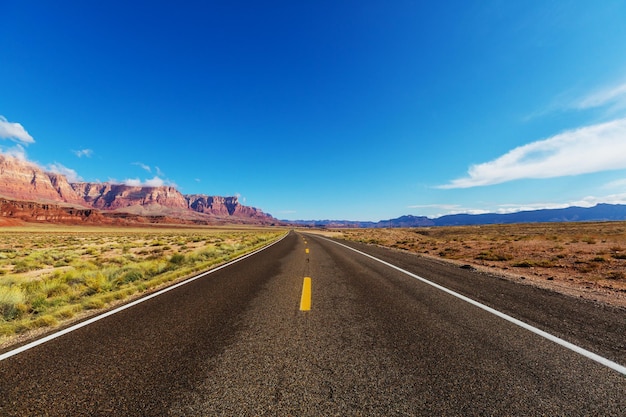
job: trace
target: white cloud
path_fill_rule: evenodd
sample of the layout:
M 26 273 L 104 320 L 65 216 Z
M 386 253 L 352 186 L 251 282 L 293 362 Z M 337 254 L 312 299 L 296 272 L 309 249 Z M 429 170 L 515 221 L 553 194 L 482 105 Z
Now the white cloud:
M 12 140 L 16 142 L 27 144 L 35 142 L 33 138 L 24 128 L 20 123 L 10 122 L 4 117 L 0 115 L 0 139 L 8 139 Z
M 406 207 L 409 208 L 415 209 L 422 208 L 427 208 L 432 209 L 430 208 L 445 210 L 458 210 L 463 208 L 459 205 L 455 204 L 429 204 L 425 205 L 411 205 Z
M 84 156 L 90 158 L 93 154 L 93 150 L 89 149 L 83 149 L 79 150 L 74 150 L 72 151 L 76 156 L 80 158 Z
M 151 172 L 151 170 L 150 166 L 147 165 L 140 162 L 135 162 L 131 164 L 134 165 L 136 165 L 140 167 L 146 171 L 149 172 Z
M 81 182 L 84 180 L 78 175 L 76 171 L 70 168 L 66 167 L 61 164 L 55 162 L 46 166 L 45 170 L 55 173 L 64 175 L 70 183 Z
M 27 161 L 26 151 L 25 151 L 24 147 L 19 144 L 18 144 L 13 147 L 5 149 L 0 149 L 3 154 L 9 156 L 13 157 L 22 161 Z
M 499 205 L 497 210 L 494 212 L 502 214 L 514 213 L 522 211 L 526 211 L 546 209 L 560 209 L 570 207 L 582 207 L 587 208 L 592 207 L 598 204 L 626 204 L 626 193 L 621 193 L 604 196 L 587 196 L 580 199 L 562 203 L 541 203 L 519 204 L 507 204 Z
M 626 168 L 626 117 L 609 122 L 593 125 L 565 132 L 546 139 L 521 146 L 492 161 L 471 166 L 468 171 L 468 177 L 457 179 L 448 184 L 437 187 L 443 189 L 466 188 L 497 184 L 520 179 L 539 179 L 575 175 Z
M 157 187 L 165 185 L 165 181 L 157 176 L 156 176 L 151 179 L 149 179 L 145 181 L 145 185 L 149 187 Z
M 573 204 L 565 203 L 531 203 L 529 204 L 509 204 L 501 205 L 493 212 L 500 214 L 507 214 L 519 212 L 524 211 L 529 211 L 545 209 L 556 209 L 565 208 L 570 206 Z
M 142 184 L 141 180 L 137 178 L 133 179 L 124 179 L 126 180 L 122 181 L 122 184 L 129 186 L 141 186 Z
M 615 105 L 626 104 L 626 83 L 603 89 L 593 93 L 579 100 L 578 102 L 574 103 L 574 108 L 581 109 L 586 109 L 595 108 L 607 105 Z
M 138 178 L 133 178 L 122 181 L 122 184 L 129 186 L 134 186 L 139 187 L 143 186 L 148 187 L 159 187 L 165 185 L 174 185 L 168 181 L 164 180 L 157 176 L 153 177 L 153 178 L 142 181 Z
M 613 189 L 617 188 L 624 189 L 626 188 L 626 179 L 622 179 L 620 180 L 616 180 L 603 185 L 602 188 L 607 189 Z
M 568 204 L 574 206 L 587 207 L 591 207 L 601 203 L 610 204 L 626 204 L 626 193 L 619 193 L 606 196 L 599 197 L 593 196 L 589 196 L 585 197 L 580 200 L 572 202 Z

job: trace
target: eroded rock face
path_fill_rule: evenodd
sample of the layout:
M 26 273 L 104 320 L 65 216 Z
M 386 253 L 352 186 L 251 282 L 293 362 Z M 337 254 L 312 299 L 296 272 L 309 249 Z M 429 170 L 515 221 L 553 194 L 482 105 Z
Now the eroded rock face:
M 237 197 L 229 197 L 211 196 L 199 194 L 187 195 L 188 204 L 191 209 L 197 212 L 222 216 L 227 216 L 232 215 L 235 211 L 236 207 L 239 203 Z
M 9 156 L 0 154 L 0 195 L 12 199 L 24 201 L 33 201 L 63 203 L 84 206 L 84 201 L 72 188 L 64 175 L 44 172 L 40 167 L 35 164 Z
M 31 221 L 61 223 L 102 222 L 104 219 L 100 213 L 93 209 L 77 208 L 49 203 L 40 203 L 29 201 L 22 201 L 8 200 L 0 198 L 0 217 L 19 219 L 25 221 Z
M 256 208 L 248 206 L 241 205 L 236 196 L 227 197 L 217 196 L 209 196 L 200 194 L 186 195 L 190 209 L 200 213 L 211 214 L 217 216 L 231 216 L 241 218 L 247 218 L 256 219 L 265 222 L 270 222 L 275 220 L 273 217 Z
M 75 183 L 71 185 L 77 193 L 80 194 L 86 203 L 95 208 L 106 210 L 113 210 L 136 206 L 145 206 L 155 204 L 164 207 L 186 209 L 188 208 L 187 200 L 176 188 L 168 186 L 152 187 L 130 186 L 120 184 L 98 183 Z
M 228 197 L 201 195 L 183 195 L 175 187 L 167 186 L 152 187 L 132 186 L 120 184 L 83 182 L 77 183 L 69 183 L 66 177 L 60 174 L 46 172 L 35 164 L 6 155 L 0 154 L 0 197 L 23 203 L 18 210 L 10 206 L 0 214 L 9 217 L 19 214 L 20 218 L 28 219 L 30 213 L 34 220 L 54 221 L 55 219 L 76 218 L 76 213 L 83 218 L 92 217 L 92 212 L 67 212 L 58 210 L 60 206 L 70 206 L 78 208 L 131 213 L 149 213 L 153 216 L 158 215 L 178 216 L 184 218 L 190 213 L 197 217 L 199 213 L 226 219 L 230 218 L 252 223 L 272 223 L 277 220 L 258 209 L 240 204 L 237 197 Z M 28 202 L 38 203 L 29 209 Z

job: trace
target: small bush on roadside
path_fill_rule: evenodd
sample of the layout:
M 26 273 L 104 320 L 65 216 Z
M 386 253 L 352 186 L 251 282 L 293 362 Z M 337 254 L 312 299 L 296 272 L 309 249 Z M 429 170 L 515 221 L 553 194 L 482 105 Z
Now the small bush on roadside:
M 175 253 L 170 257 L 169 262 L 176 265 L 181 265 L 185 263 L 185 255 L 179 253 Z
M 23 310 L 23 306 L 25 301 L 25 296 L 19 287 L 0 287 L 0 318 L 7 320 L 12 320 L 18 317 Z
M 137 281 L 142 280 L 145 278 L 144 272 L 141 269 L 137 268 L 130 268 L 123 273 L 121 277 L 121 281 L 124 283 L 129 283 Z
M 495 253 L 490 251 L 488 252 L 482 252 L 478 254 L 478 255 L 474 258 L 478 260 L 495 261 L 507 261 L 512 259 L 512 256 L 508 254 L 502 253 Z
M 610 271 L 606 276 L 607 279 L 612 280 L 622 280 L 626 278 L 626 274 L 624 272 L 620 271 Z

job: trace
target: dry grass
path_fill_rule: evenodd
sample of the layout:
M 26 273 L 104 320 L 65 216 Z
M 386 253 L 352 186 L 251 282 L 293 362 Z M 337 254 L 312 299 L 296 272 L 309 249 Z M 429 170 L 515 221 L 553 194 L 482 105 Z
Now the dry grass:
M 345 239 L 385 246 L 464 264 L 470 264 L 478 268 L 517 280 L 521 280 L 562 292 L 595 299 L 615 305 L 626 306 L 626 222 L 602 222 L 598 223 L 559 223 L 500 225 L 398 229 L 360 229 L 340 230 Z
M 13 336 L 40 328 L 53 326 L 75 318 L 86 312 L 107 307 L 140 293 L 186 277 L 220 264 L 260 247 L 284 234 L 281 230 L 245 228 L 235 230 L 223 228 L 114 228 L 50 226 L 35 227 L 0 229 L 0 343 Z

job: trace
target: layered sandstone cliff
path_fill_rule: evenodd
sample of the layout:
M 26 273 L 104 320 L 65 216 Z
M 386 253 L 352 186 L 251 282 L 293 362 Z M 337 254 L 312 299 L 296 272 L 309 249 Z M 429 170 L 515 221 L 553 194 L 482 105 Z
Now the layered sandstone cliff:
M 238 197 L 234 196 L 230 197 L 210 196 L 199 194 L 185 196 L 188 202 L 189 208 L 197 212 L 202 213 L 210 214 L 218 216 L 231 216 L 245 218 L 249 218 L 268 221 L 275 220 L 269 215 L 254 207 L 246 206 L 239 203 Z
M 72 212 L 62 213 L 57 210 L 59 206 L 70 206 L 82 209 L 96 209 L 104 212 L 129 213 L 136 215 L 157 216 L 165 216 L 196 220 L 209 217 L 256 223 L 272 223 L 277 220 L 258 209 L 240 204 L 237 197 L 228 197 L 201 195 L 183 195 L 173 186 L 148 187 L 106 183 L 93 183 L 87 182 L 69 183 L 64 175 L 44 171 L 35 164 L 6 155 L 0 154 L 0 197 L 15 201 L 36 203 L 30 212 L 35 219 L 46 219 L 46 214 L 41 214 L 42 210 L 50 209 L 57 213 L 47 215 L 50 219 L 81 213 L 79 217 L 88 218 L 93 212 Z M 9 209 L 0 212 L 5 217 L 19 212 L 20 218 L 28 217 L 26 207 L 31 207 L 26 204 L 19 211 L 6 204 Z
M 86 203 L 95 208 L 106 210 L 116 210 L 134 206 L 160 205 L 164 207 L 186 209 L 188 208 L 187 200 L 176 188 L 168 186 L 152 187 L 130 186 L 121 184 L 99 183 L 73 183 L 72 186 L 76 193 L 80 195 Z
M 63 175 L 53 173 L 45 172 L 36 164 L 13 157 L 0 154 L 0 196 L 11 199 L 23 201 L 31 201 L 48 202 L 84 206 L 85 203 L 80 196 L 76 193 Z

